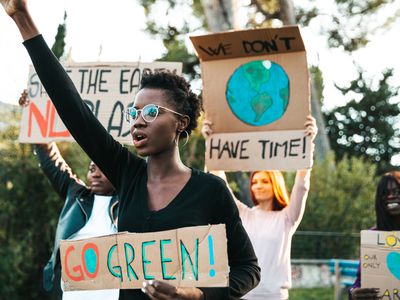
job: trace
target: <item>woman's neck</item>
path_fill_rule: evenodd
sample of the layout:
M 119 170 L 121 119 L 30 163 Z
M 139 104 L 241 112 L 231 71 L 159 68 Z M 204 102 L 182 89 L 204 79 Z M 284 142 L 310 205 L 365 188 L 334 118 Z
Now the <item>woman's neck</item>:
M 265 211 L 272 211 L 273 209 L 273 204 L 272 200 L 270 201 L 265 201 L 261 202 L 257 205 L 258 207 L 259 208 Z
M 175 174 L 190 172 L 190 168 L 184 165 L 181 160 L 178 147 L 175 147 L 175 149 L 168 151 L 155 155 L 150 156 L 147 161 L 147 169 L 148 177 L 154 179 L 161 179 Z

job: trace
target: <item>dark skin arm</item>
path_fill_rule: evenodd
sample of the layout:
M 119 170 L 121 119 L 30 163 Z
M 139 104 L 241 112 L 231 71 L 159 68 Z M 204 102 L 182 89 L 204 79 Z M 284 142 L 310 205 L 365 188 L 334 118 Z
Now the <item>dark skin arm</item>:
M 180 300 L 193 299 L 200 299 L 198 300 L 204 299 L 202 292 L 196 288 L 178 288 L 164 282 L 158 281 L 151 281 L 147 282 L 144 282 L 142 290 L 151 300 L 169 300 L 176 299 Z

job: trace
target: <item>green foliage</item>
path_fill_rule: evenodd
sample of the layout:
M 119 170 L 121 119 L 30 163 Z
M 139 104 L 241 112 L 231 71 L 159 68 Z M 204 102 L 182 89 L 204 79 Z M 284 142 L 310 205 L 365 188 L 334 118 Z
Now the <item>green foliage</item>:
M 53 190 L 50 184 L 39 168 L 37 159 L 33 154 L 31 145 L 18 143 L 19 126 L 11 125 L 0 131 L 0 176 L 1 180 L 0 191 L 0 299 L 46 299 L 46 295 L 42 294 L 42 269 L 50 256 L 53 245 L 55 230 L 63 202 Z M 82 152 L 76 144 L 64 143 L 61 147 L 64 156 L 85 180 L 88 163 L 88 159 Z M 19 113 L 7 116 L 11 123 L 17 123 L 20 118 Z
M 153 36 L 162 39 L 166 52 L 157 60 L 166 61 L 178 61 L 183 63 L 183 72 L 192 79 L 200 77 L 196 68 L 199 63 L 198 58 L 192 53 L 188 52 L 185 42 L 186 35 L 201 27 L 205 27 L 205 18 L 200 0 L 183 1 L 185 2 L 172 0 L 166 1 L 162 6 L 159 2 L 152 0 L 139 0 L 139 3 L 144 7 L 147 18 L 146 25 L 146 31 Z M 164 17 L 161 23 L 159 16 L 161 13 Z M 189 14 L 182 14 L 182 12 L 189 12 Z
M 348 95 L 352 96 L 352 100 L 345 105 L 336 108 L 331 111 L 325 113 L 326 124 L 326 128 L 332 148 L 336 152 L 337 159 L 342 159 L 346 154 L 350 157 L 362 157 L 378 165 L 378 174 L 393 168 L 390 162 L 393 155 L 399 153 L 400 147 L 400 131 L 394 126 L 398 119 L 400 111 L 399 103 L 393 99 L 398 95 L 398 88 L 391 87 L 388 82 L 393 73 L 392 70 L 387 70 L 382 74 L 383 78 L 380 80 L 377 89 L 373 88 L 372 82 L 367 82 L 363 76 L 363 72 L 360 69 L 358 78 L 352 81 L 349 87 L 345 88 L 338 87 L 344 95 Z
M 53 246 L 54 236 L 59 214 L 63 205 L 63 201 L 54 191 L 39 167 L 37 158 L 33 154 L 31 145 L 18 143 L 20 116 L 19 108 L 0 112 L 1 120 L 8 120 L 1 123 L 0 134 L 0 243 L 0 300 L 5 299 L 21 300 L 30 299 L 50 299 L 50 295 L 44 295 L 42 287 L 42 269 L 49 259 Z M 89 160 L 76 143 L 61 143 L 59 146 L 64 157 L 81 179 L 86 179 L 86 176 Z M 59 26 L 53 49 L 57 57 L 62 56 L 63 52 L 65 33 L 65 23 Z
M 384 30 L 389 27 L 399 16 L 398 12 L 393 14 L 389 19 L 384 22 L 376 22 L 382 9 L 392 4 L 396 0 L 335 0 L 335 8 L 329 8 L 329 11 L 324 11 L 328 6 L 320 6 L 320 2 L 313 0 L 309 0 L 303 7 L 294 2 L 295 23 L 307 27 L 312 20 L 319 18 L 323 21 L 325 26 L 321 29 L 321 33 L 327 37 L 328 45 L 333 48 L 341 48 L 346 51 L 351 52 L 359 49 L 365 46 L 369 41 L 371 34 L 379 30 Z M 247 26 L 253 28 L 266 27 L 270 27 L 273 21 L 282 21 L 280 3 L 275 0 L 261 1 L 263 0 L 252 0 L 249 6 L 248 22 Z
M 330 300 L 332 299 L 334 295 L 334 291 L 333 287 L 331 288 L 296 288 L 292 289 L 289 291 L 289 295 L 291 300 Z M 342 297 L 341 300 L 344 300 L 348 298 L 346 294 L 345 297 Z
M 65 23 L 67 16 L 66 11 L 64 14 L 64 23 L 59 25 L 57 31 L 56 38 L 55 36 L 55 41 L 51 49 L 55 56 L 59 59 L 61 58 L 64 53 L 65 44 L 66 30 L 66 23 Z
M 38 167 L 38 162 L 32 154 L 31 146 L 17 143 L 19 128 L 11 126 L 0 132 L 1 145 L 0 152 L 0 175 L 2 179 L 0 187 L 0 242 L 1 246 L 0 267 L 0 276 L 5 276 L 0 281 L 1 299 L 38 299 L 42 297 L 40 294 L 42 267 L 48 259 L 54 236 L 54 230 L 58 214 L 62 203 L 55 194 L 51 192 L 51 188 Z
M 356 157 L 351 158 L 343 157 L 335 166 L 334 157 L 331 153 L 326 160 L 315 163 L 312 171 L 311 182 L 311 187 L 304 216 L 298 231 L 306 231 L 352 233 L 359 233 L 360 230 L 372 227 L 375 223 L 374 199 L 377 182 L 375 175 L 376 169 L 374 165 Z M 305 236 L 295 235 L 293 240 L 292 257 L 299 258 L 357 258 L 359 251 L 359 239 L 352 234 L 334 237 L 330 236 Z
M 310 71 L 315 89 L 316 93 L 316 100 L 317 98 L 320 102 L 322 104 L 324 100 L 323 92 L 324 90 L 324 84 L 323 75 L 321 69 L 317 66 L 311 66 Z

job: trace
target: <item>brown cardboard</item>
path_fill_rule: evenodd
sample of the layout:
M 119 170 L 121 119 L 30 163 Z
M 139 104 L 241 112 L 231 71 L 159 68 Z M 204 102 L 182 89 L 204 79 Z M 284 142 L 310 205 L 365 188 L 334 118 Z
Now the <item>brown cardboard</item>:
M 311 142 L 310 138 L 303 135 L 303 130 L 299 131 L 279 131 L 257 132 L 231 133 L 225 133 L 213 134 L 206 142 L 206 165 L 209 170 L 215 170 L 236 171 L 239 164 L 242 171 L 263 170 L 292 170 L 294 163 L 298 169 L 306 169 L 311 167 L 312 158 L 311 153 Z
M 131 144 L 132 140 L 129 131 L 130 126 L 125 120 L 123 112 L 134 100 L 143 72 L 166 70 L 177 74 L 181 74 L 183 64 L 171 62 L 161 62 L 145 63 L 139 62 L 137 63 L 83 63 L 65 64 L 64 66 L 81 96 L 85 101 L 102 124 L 113 137 L 122 143 Z M 47 143 L 53 141 L 74 141 L 59 117 L 52 103 L 42 85 L 32 65 L 29 74 L 27 91 L 30 102 L 28 107 L 23 107 L 19 140 L 23 143 Z
M 228 133 L 241 133 L 258 132 L 264 134 L 271 131 L 297 131 L 297 138 L 302 139 L 306 117 L 310 112 L 310 101 L 309 80 L 305 48 L 297 25 L 287 27 L 237 31 L 233 31 L 190 37 L 200 59 L 203 83 L 203 97 L 206 119 L 212 121 L 213 134 Z M 248 67 L 250 63 L 263 66 L 258 76 L 250 77 L 243 81 L 234 81 L 235 74 L 250 74 Z M 287 164 L 286 169 L 299 169 L 304 166 L 304 160 L 296 160 Z M 223 163 L 221 160 L 221 164 L 234 165 L 230 170 L 242 170 L 245 165 L 231 161 Z M 277 90 L 286 90 L 287 104 Z M 215 164 L 211 167 L 207 162 L 207 169 L 218 168 L 222 170 L 229 170 Z M 270 169 L 281 169 L 278 165 L 270 164 Z M 248 98 L 240 92 L 244 90 L 248 91 Z M 279 77 L 286 78 L 286 83 L 276 76 L 282 73 Z M 263 118 L 267 120 L 262 122 L 256 121 Z M 310 160 L 305 165 L 311 166 Z M 259 82 L 251 80 L 255 77 Z M 255 160 L 252 165 L 258 165 Z M 240 72 L 240 68 L 247 71 Z M 271 83 L 267 83 L 267 76 Z M 282 86 L 277 85 L 277 80 Z
M 223 287 L 228 286 L 229 276 L 229 270 L 227 254 L 227 244 L 225 224 L 189 227 L 159 232 L 145 233 L 123 233 L 76 241 L 62 241 L 60 249 L 62 268 L 62 278 L 65 290 L 121 289 L 137 289 L 142 287 L 143 280 L 158 280 L 165 281 L 175 286 L 188 287 Z M 96 257 L 96 264 L 90 268 L 90 257 Z M 83 251 L 84 247 L 88 248 L 89 254 Z
M 361 257 L 360 261 L 361 273 L 361 286 L 364 288 L 379 288 L 380 290 L 379 296 L 383 299 L 391 300 L 394 299 L 400 299 L 400 231 L 377 231 L 365 230 L 361 232 Z

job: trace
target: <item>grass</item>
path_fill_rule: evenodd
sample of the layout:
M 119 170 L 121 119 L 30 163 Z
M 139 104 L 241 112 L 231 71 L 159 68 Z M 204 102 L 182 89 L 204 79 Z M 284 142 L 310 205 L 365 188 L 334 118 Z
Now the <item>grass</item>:
M 329 288 L 301 288 L 291 289 L 289 292 L 289 299 L 292 300 L 333 300 L 334 298 L 334 291 L 333 287 Z M 348 296 L 346 292 L 342 293 L 342 300 L 347 300 Z

